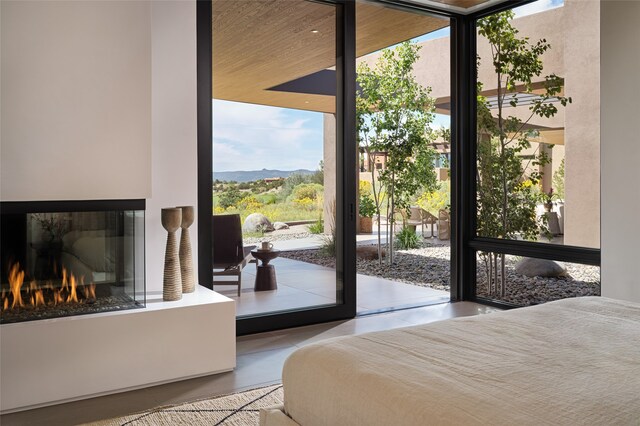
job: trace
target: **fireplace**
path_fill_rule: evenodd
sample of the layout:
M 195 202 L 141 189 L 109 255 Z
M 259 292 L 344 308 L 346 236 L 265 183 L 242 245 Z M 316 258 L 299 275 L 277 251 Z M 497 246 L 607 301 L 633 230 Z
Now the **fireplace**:
M 0 289 L 0 323 L 4 324 L 145 307 L 144 258 L 144 200 L 102 200 L 89 201 L 0 202 L 1 252 Z

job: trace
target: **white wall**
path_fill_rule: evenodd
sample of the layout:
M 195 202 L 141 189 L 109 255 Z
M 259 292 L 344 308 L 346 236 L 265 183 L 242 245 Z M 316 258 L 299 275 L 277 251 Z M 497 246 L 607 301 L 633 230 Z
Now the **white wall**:
M 1 2 L 1 88 L 0 197 L 3 201 L 147 198 L 151 191 L 151 2 L 75 1 L 6 1 Z
M 196 70 L 196 14 L 195 1 L 160 1 L 152 3 L 152 149 L 151 157 L 152 171 L 152 196 L 147 200 L 146 223 L 146 282 L 148 291 L 161 291 L 166 233 L 162 227 L 160 217 L 161 208 L 182 205 L 193 205 L 197 209 L 197 93 Z M 198 217 L 190 228 L 195 272 L 197 275 L 197 241 Z
M 609 1 L 601 2 L 601 150 L 602 196 L 601 207 L 602 292 L 603 296 L 636 301 L 640 302 L 640 273 L 638 268 L 640 257 L 640 191 L 636 172 L 640 163 L 640 141 L 637 123 L 640 112 L 638 101 L 640 97 L 640 50 L 637 45 L 640 40 L 640 1 Z
M 166 233 L 160 223 L 160 208 L 181 205 L 197 205 L 196 19 L 195 1 L 62 2 L 1 1 L 2 66 L 1 145 L 1 197 L 3 201 L 146 198 L 146 282 L 148 291 L 161 291 Z M 194 258 L 197 253 L 197 219 L 190 229 Z

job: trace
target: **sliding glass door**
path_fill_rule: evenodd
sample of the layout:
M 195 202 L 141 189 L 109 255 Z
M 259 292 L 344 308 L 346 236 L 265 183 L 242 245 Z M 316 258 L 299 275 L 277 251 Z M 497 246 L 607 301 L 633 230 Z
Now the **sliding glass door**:
M 211 75 L 210 120 L 212 131 L 208 149 L 209 172 L 200 174 L 201 185 L 208 186 L 207 217 L 211 217 L 210 237 L 202 250 L 211 252 L 211 281 L 201 283 L 236 300 L 239 334 L 354 316 L 354 299 L 348 287 L 354 286 L 352 260 L 344 249 L 346 240 L 353 237 L 353 216 L 348 214 L 350 197 L 343 189 L 353 175 L 343 164 L 355 156 L 355 147 L 345 156 L 345 145 L 353 145 L 353 137 L 343 137 L 354 122 L 345 120 L 345 82 L 349 81 L 344 64 L 346 6 L 307 0 L 254 1 L 212 0 L 207 11 L 198 11 L 209 15 Z

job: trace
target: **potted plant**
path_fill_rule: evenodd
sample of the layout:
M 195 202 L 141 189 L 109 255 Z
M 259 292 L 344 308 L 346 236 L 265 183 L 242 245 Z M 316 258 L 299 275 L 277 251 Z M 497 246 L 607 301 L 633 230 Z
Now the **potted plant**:
M 376 212 L 376 208 L 373 200 L 367 195 L 361 195 L 359 202 L 360 229 L 360 233 L 372 233 L 372 218 Z
M 551 211 L 553 207 L 553 200 L 557 198 L 556 194 L 554 194 L 553 188 L 551 188 L 548 193 L 542 192 L 542 199 L 545 211 L 546 212 L 551 212 Z

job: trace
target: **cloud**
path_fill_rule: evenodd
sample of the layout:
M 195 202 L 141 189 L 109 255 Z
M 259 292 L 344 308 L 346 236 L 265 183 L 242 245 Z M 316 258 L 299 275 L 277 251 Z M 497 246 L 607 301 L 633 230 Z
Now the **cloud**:
M 563 0 L 538 0 L 538 1 L 513 9 L 516 18 L 518 18 L 529 15 L 545 11 L 554 8 L 558 7 L 563 5 Z
M 213 100 L 213 134 L 214 146 L 213 153 L 214 171 L 251 170 L 266 168 L 270 169 L 291 170 L 302 168 L 315 170 L 323 156 L 323 114 L 321 113 L 218 100 Z

